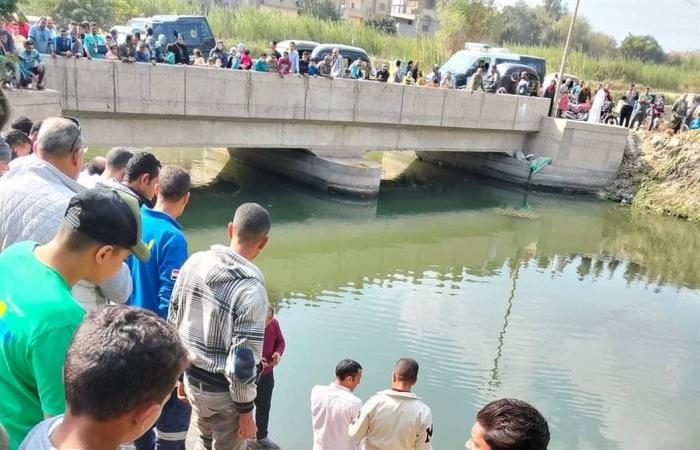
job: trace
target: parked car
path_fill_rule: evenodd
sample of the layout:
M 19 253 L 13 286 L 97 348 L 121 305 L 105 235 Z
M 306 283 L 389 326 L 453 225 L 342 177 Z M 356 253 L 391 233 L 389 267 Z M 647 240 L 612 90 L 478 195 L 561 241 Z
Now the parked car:
M 294 42 L 297 50 L 300 56 L 305 52 L 307 52 L 311 55 L 312 51 L 320 44 L 313 41 L 301 40 L 297 40 L 291 39 L 278 42 L 276 49 L 281 55 L 285 51 L 287 51 L 291 42 Z
M 551 73 L 546 75 L 542 84 L 541 87 L 546 88 L 550 83 L 553 79 L 558 79 L 558 73 Z M 576 76 L 577 75 L 567 74 L 565 72 L 563 79 L 564 81 L 568 79 L 569 79 L 573 80 L 574 84 L 580 82 L 580 77 Z M 560 82 L 557 84 L 561 84 Z
M 370 62 L 369 56 L 365 50 L 361 48 L 339 44 L 320 44 L 316 46 L 311 54 L 311 59 L 317 62 L 323 59 L 327 55 L 331 55 L 334 48 L 338 48 L 342 57 L 350 63 L 358 58 L 366 62 Z
M 442 75 L 447 71 L 451 72 L 455 78 L 456 86 L 459 87 L 466 85 L 468 79 L 476 72 L 477 68 L 482 67 L 485 74 L 491 64 L 513 63 L 526 66 L 537 74 L 538 80 L 543 80 L 546 72 L 546 62 L 543 58 L 506 52 L 500 52 L 489 50 L 472 50 L 462 50 L 455 53 L 441 66 L 440 71 Z M 508 50 L 506 49 L 494 49 L 497 50 Z
M 137 18 L 131 19 L 126 26 L 132 30 L 143 30 L 148 26 L 152 27 L 156 38 L 161 34 L 165 35 L 168 42 L 174 42 L 178 34 L 183 36 L 185 44 L 190 52 L 196 48 L 200 49 L 206 56 L 215 45 L 215 39 L 207 20 L 206 16 L 182 15 L 184 16 L 170 15 L 157 15 L 149 18 Z
M 515 94 L 517 85 L 520 79 L 521 72 L 527 72 L 530 79 L 535 79 L 540 80 L 538 73 L 531 67 L 523 64 L 505 63 L 500 63 L 496 67 L 500 75 L 500 81 L 498 86 L 490 90 L 496 92 L 500 91 L 504 93 Z

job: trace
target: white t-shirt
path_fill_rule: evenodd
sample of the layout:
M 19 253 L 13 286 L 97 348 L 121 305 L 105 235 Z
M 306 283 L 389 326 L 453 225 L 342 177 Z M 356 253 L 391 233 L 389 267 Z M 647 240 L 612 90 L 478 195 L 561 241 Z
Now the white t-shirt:
M 29 433 L 20 446 L 18 450 L 57 450 L 52 444 L 49 437 L 55 429 L 63 421 L 63 415 L 59 415 L 45 420 L 36 425 Z
M 359 417 L 350 425 L 349 434 L 357 443 L 361 443 L 362 450 L 431 450 L 432 431 L 433 427 L 431 411 L 414 393 L 386 390 L 378 393 L 369 399 L 361 409 Z
M 313 450 L 357 450 L 357 446 L 348 435 L 348 428 L 350 424 L 358 415 L 362 406 L 362 401 L 351 393 L 350 389 L 332 382 L 329 386 L 318 385 L 313 387 L 311 393 L 311 408 L 314 439 Z

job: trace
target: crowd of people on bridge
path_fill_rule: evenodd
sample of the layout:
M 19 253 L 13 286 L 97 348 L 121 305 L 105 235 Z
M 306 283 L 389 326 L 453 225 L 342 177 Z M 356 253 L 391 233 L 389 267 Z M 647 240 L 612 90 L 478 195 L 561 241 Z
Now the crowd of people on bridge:
M 18 135 L 9 154 L 14 157 L 0 180 L 0 446 L 5 438 L 10 450 L 114 450 L 131 441 L 136 449 L 184 449 L 188 430 L 196 437 L 196 449 L 236 450 L 281 448 L 268 434 L 275 370 L 285 354 L 285 339 L 266 290 L 262 271 L 252 262 L 267 248 L 272 221 L 269 211 L 255 202 L 238 205 L 229 223 L 222 223 L 229 240 L 192 254 L 178 220 L 187 207 L 192 183 L 188 172 L 180 166 L 163 165 L 154 154 L 117 147 L 85 164 L 81 124 L 76 118 L 54 117 L 36 123 L 25 117 L 13 121 L 8 135 Z M 330 370 L 335 361 L 327 361 L 331 384 L 314 386 L 310 395 L 314 450 L 420 450 L 433 448 L 434 427 L 431 408 L 413 392 L 419 375 L 419 362 L 405 356 L 395 363 L 388 388 L 363 402 L 353 394 L 365 375 L 359 362 L 345 357 Z M 470 433 L 466 417 L 467 450 L 546 450 L 550 437 L 547 421 L 534 407 L 520 400 L 500 399 L 483 406 Z

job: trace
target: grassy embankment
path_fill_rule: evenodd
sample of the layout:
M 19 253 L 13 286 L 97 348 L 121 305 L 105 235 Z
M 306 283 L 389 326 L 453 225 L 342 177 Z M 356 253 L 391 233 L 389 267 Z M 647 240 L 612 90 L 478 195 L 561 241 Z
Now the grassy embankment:
M 256 53 L 266 49 L 269 40 L 303 39 L 326 43 L 338 43 L 355 45 L 363 48 L 375 58 L 385 61 L 398 59 L 419 61 L 424 69 L 435 63 L 444 63 L 450 54 L 437 37 L 421 38 L 403 38 L 380 33 L 368 28 L 342 22 L 329 22 L 306 16 L 291 17 L 268 11 L 248 8 L 237 11 L 226 8 L 214 7 L 208 13 L 209 22 L 216 36 L 224 39 L 229 46 L 243 41 Z M 633 82 L 643 86 L 651 86 L 654 90 L 675 93 L 686 91 L 700 91 L 700 72 L 696 68 L 645 63 L 637 60 L 628 60 L 621 57 L 594 58 L 588 55 L 574 51 L 569 58 L 567 73 L 577 74 L 587 80 L 612 82 L 614 89 L 622 89 L 626 83 Z M 199 7 L 184 0 L 132 0 L 133 5 L 147 15 L 158 13 L 197 13 Z M 508 45 L 511 51 L 545 57 L 550 72 L 557 71 L 564 49 L 557 47 Z

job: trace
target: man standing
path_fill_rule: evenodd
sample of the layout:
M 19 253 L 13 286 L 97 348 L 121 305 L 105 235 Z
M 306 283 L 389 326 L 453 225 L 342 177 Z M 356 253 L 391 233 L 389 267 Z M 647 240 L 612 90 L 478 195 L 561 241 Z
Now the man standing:
M 83 46 L 89 58 L 103 59 L 106 49 L 106 43 L 103 37 L 98 33 L 98 29 L 97 24 L 93 22 L 94 23 L 90 23 L 90 33 L 86 34 L 83 40 Z
M 358 418 L 350 425 L 349 436 L 356 442 L 361 444 L 362 450 L 425 450 L 432 449 L 431 442 L 433 430 L 431 410 L 410 390 L 417 382 L 419 366 L 415 360 L 408 358 L 401 358 L 396 364 L 393 371 L 391 389 L 379 392 L 368 400 L 362 408 Z
M 191 182 L 189 174 L 180 166 L 165 166 L 160 173 L 157 201 L 153 209 L 143 206 L 141 210 L 141 218 L 143 226 L 143 238 L 149 245 L 154 257 L 145 262 L 130 257 L 129 263 L 134 283 L 134 289 L 128 304 L 150 310 L 166 320 L 172 291 L 181 268 L 188 256 L 187 242 L 176 219 L 181 216 L 188 202 Z M 173 393 L 163 408 L 160 418 L 155 424 L 155 433 L 151 428 L 134 443 L 137 450 L 167 449 L 178 450 L 184 449 L 190 417 L 190 407 Z
M 623 127 L 630 127 L 631 120 L 633 111 L 636 103 L 639 98 L 639 93 L 636 91 L 634 82 L 632 83 L 629 88 L 626 92 L 623 97 L 623 104 L 620 111 L 620 125 Z
M 63 414 L 65 408 L 62 372 L 66 353 L 74 332 L 82 320 L 85 312 L 72 296 L 70 290 L 79 280 L 87 280 L 97 284 L 102 283 L 119 271 L 125 258 L 132 252 L 141 259 L 148 259 L 149 253 L 140 236 L 140 223 L 137 200 L 127 194 L 105 189 L 86 190 L 70 199 L 64 218 L 54 238 L 43 246 L 31 241 L 18 243 L 5 250 L 0 256 L 0 372 L 1 422 L 10 437 L 10 450 L 15 450 L 33 426 L 43 420 L 46 416 Z
M 538 410 L 527 403 L 519 400 L 506 398 L 494 401 L 483 407 L 477 415 L 477 420 L 471 430 L 471 438 L 466 444 L 466 450 L 546 450 L 550 439 L 550 435 L 547 422 Z
M 45 17 L 41 17 L 36 25 L 30 29 L 28 40 L 33 41 L 37 51 L 42 54 L 54 54 L 54 37 L 51 31 L 47 27 L 47 20 Z
M 185 373 L 184 386 L 187 397 L 192 407 L 193 422 L 197 429 L 198 440 L 196 449 L 239 450 L 246 449 L 247 439 L 256 438 L 256 427 L 252 412 L 256 395 L 256 379 L 261 366 L 264 328 L 268 302 L 262 272 L 251 262 L 267 245 L 271 221 L 268 211 L 257 203 L 246 203 L 237 208 L 232 222 L 228 224 L 229 247 L 214 245 L 209 250 L 193 254 L 183 266 L 174 287 L 169 314 L 169 322 L 175 326 L 183 342 L 194 356 L 192 367 Z
M 151 209 L 154 205 L 154 200 L 156 196 L 156 187 L 158 183 L 161 166 L 160 162 L 152 153 L 146 152 L 138 152 L 128 159 L 122 181 L 107 180 L 105 184 L 110 187 L 113 187 L 135 195 L 139 200 L 139 205 L 145 205 Z
M 51 240 L 63 221 L 63 214 L 69 201 L 72 196 L 85 190 L 76 180 L 83 165 L 83 153 L 81 131 L 73 121 L 63 118 L 50 118 L 45 120 L 40 128 L 37 136 L 35 156 L 21 158 L 14 161 L 10 171 L 3 176 L 3 181 L 0 185 L 0 252 L 16 242 L 30 240 L 43 244 Z M 73 294 L 86 310 L 91 310 L 109 300 L 116 303 L 124 303 L 131 293 L 132 283 L 128 267 L 124 264 L 117 276 L 98 286 L 82 281 L 75 286 Z
M 650 88 L 646 86 L 644 94 L 643 93 L 640 97 L 634 108 L 632 118 L 629 127 L 633 128 L 636 122 L 637 130 L 644 121 L 647 115 L 649 109 L 652 103 L 653 98 L 650 93 Z
M 338 363 L 335 369 L 336 380 L 328 386 L 318 385 L 313 387 L 311 393 L 311 404 L 312 422 L 314 437 L 313 450 L 357 450 L 357 445 L 348 435 L 349 425 L 357 418 L 363 402 L 352 393 L 360 383 L 362 376 L 362 367 L 357 361 L 345 359 Z
M 291 65 L 291 73 L 299 74 L 299 54 L 297 50 L 296 51 L 296 46 L 295 42 L 290 42 L 289 46 L 288 57 L 290 61 Z

